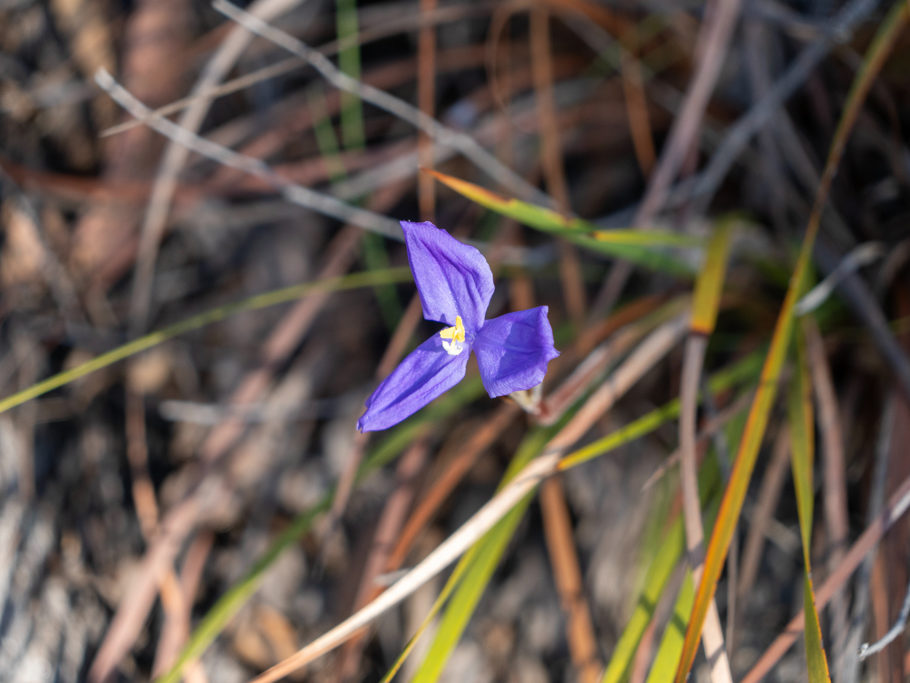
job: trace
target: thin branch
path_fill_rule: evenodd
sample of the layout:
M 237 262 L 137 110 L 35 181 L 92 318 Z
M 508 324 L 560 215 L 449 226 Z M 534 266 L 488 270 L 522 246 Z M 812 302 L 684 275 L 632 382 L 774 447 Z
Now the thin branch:
M 553 569 L 554 577 L 566 623 L 566 632 L 572 662 L 580 683 L 593 683 L 598 680 L 602 665 L 598 658 L 596 641 L 589 607 L 585 600 L 582 576 L 564 490 L 564 479 L 558 476 L 546 480 L 540 487 L 540 503 L 547 546 Z
M 707 106 L 720 74 L 741 7 L 741 0 L 716 0 L 709 5 L 699 31 L 696 53 L 698 68 L 688 88 L 678 115 L 674 119 L 667 141 L 663 147 L 656 167 L 649 179 L 645 194 L 635 212 L 632 224 L 647 227 L 665 204 L 671 184 L 675 179 L 698 136 Z M 601 315 L 602 311 L 612 309 L 622 292 L 633 270 L 629 261 L 621 261 L 612 270 L 597 297 L 591 316 Z
M 556 201 L 557 210 L 564 216 L 570 215 L 571 205 L 568 184 L 566 179 L 554 92 L 549 13 L 546 7 L 537 6 L 530 9 L 530 32 L 531 66 L 540 136 L 540 160 L 547 188 Z M 574 246 L 563 240 L 559 244 L 559 269 L 563 296 L 570 319 L 579 328 L 584 320 L 586 305 L 579 258 Z
M 697 213 L 703 213 L 703 209 L 709 204 L 724 178 L 746 149 L 753 136 L 766 125 L 774 120 L 780 106 L 796 93 L 818 66 L 837 45 L 848 40 L 857 25 L 867 18 L 880 4 L 879 0 L 853 0 L 846 4 L 830 23 L 830 29 L 819 33 L 818 38 L 798 55 L 786 72 L 771 86 L 766 95 L 728 129 L 721 143 L 713 154 L 706 168 L 695 177 L 681 181 L 670 190 L 664 204 L 665 208 L 677 207 L 686 202 L 698 199 Z M 627 223 L 639 208 L 634 206 L 622 210 L 608 217 L 606 223 Z
M 850 631 L 846 641 L 844 664 L 842 679 L 845 683 L 852 683 L 859 680 L 859 662 L 860 640 L 866 625 L 868 608 L 870 603 L 869 584 L 876 556 L 871 553 L 864 559 L 854 582 L 854 602 L 850 624 Z M 880 515 L 883 507 L 890 451 L 893 434 L 895 406 L 898 397 L 892 392 L 886 400 L 880 424 L 875 451 L 875 462 L 872 475 L 866 520 L 869 525 Z
M 877 298 L 861 277 L 851 271 L 837 284 L 837 289 L 856 316 L 867 328 L 882 357 L 889 367 L 894 378 L 895 383 L 906 399 L 910 401 L 910 360 L 890 327 Z M 815 247 L 816 260 L 825 272 L 832 272 L 842 261 L 842 257 L 822 238 Z
M 827 276 L 799 300 L 794 308 L 794 313 L 799 316 L 804 315 L 815 310 L 826 301 L 843 280 L 847 278 L 860 268 L 869 264 L 881 258 L 885 252 L 883 243 L 877 242 L 868 242 L 859 245 L 852 250 L 829 272 Z
M 397 222 L 374 212 L 358 208 L 334 198 L 288 181 L 277 174 L 264 161 L 241 154 L 201 137 L 154 113 L 122 86 L 106 70 L 100 69 L 95 75 L 96 83 L 133 116 L 166 137 L 205 157 L 264 180 L 277 188 L 287 200 L 317 212 L 397 240 L 403 239 Z
M 679 114 L 675 119 L 667 141 L 661 153 L 658 165 L 650 179 L 646 193 L 638 210 L 636 224 L 647 224 L 660 210 L 670 185 L 678 173 L 696 138 L 710 97 L 726 60 L 726 53 L 740 12 L 741 0 L 716 0 L 708 5 L 705 18 L 699 31 L 697 53 L 698 69 L 688 90 Z
M 910 617 L 910 583 L 908 585 L 904 601 L 898 618 L 890 630 L 880 639 L 873 644 L 863 643 L 860 647 L 858 656 L 861 661 L 882 650 L 900 635 L 901 635 L 906 628 L 908 617 Z

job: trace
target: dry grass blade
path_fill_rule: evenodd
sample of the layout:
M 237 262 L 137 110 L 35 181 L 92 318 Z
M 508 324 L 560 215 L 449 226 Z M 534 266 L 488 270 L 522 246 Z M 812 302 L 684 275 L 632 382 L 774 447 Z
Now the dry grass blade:
M 266 683 L 277 680 L 305 666 L 314 660 L 343 643 L 360 629 L 416 591 L 423 584 L 444 569 L 481 537 L 519 501 L 532 491 L 547 477 L 553 473 L 559 455 L 548 455 L 535 460 L 507 487 L 485 504 L 474 516 L 447 539 L 422 561 L 365 607 L 288 658 L 268 670 L 255 679 L 255 683 Z
M 621 66 L 622 82 L 626 108 L 628 113 L 629 127 L 636 155 L 642 174 L 647 178 L 650 174 L 656 161 L 652 130 L 643 81 L 641 65 L 635 55 L 637 38 L 636 28 L 630 27 L 623 37 L 628 49 L 621 53 Z
M 146 543 L 156 535 L 159 521 L 159 513 L 153 485 L 149 477 L 144 398 L 134 390 L 127 395 L 126 417 L 127 453 L 131 470 L 133 500 Z M 176 626 L 175 638 L 181 639 L 175 643 L 167 643 L 172 638 L 162 638 L 156 658 L 156 670 L 160 671 L 169 665 L 169 661 L 185 636 L 184 626 L 189 622 L 190 604 L 173 567 L 169 567 L 160 580 L 159 590 L 168 630 L 174 631 Z M 191 669 L 198 665 L 198 661 L 189 664 Z
M 740 10 L 741 0 L 714 0 L 706 5 L 705 18 L 699 31 L 697 56 L 698 68 L 660 156 L 660 160 L 649 182 L 646 194 L 637 212 L 636 224 L 647 224 L 660 209 L 670 185 L 681 167 L 696 138 L 707 104 L 721 71 Z
M 658 213 L 666 200 L 670 186 L 694 144 L 711 93 L 719 76 L 739 12 L 741 0 L 715 0 L 709 4 L 699 32 L 697 56 L 698 66 L 695 76 L 688 88 L 681 108 L 673 123 L 668 139 L 663 148 L 656 166 L 648 181 L 647 190 L 635 213 L 634 224 L 648 226 Z M 632 271 L 628 264 L 623 263 L 611 272 L 598 297 L 601 306 L 609 310 L 615 305 Z
M 579 562 L 573 539 L 572 526 L 563 489 L 563 480 L 560 475 L 543 481 L 540 492 L 540 503 L 543 516 L 548 549 L 567 622 L 567 636 L 573 664 L 581 683 L 595 683 L 602 665 L 598 660 L 596 642 L 590 612 L 586 601 Z
M 870 553 L 863 561 L 852 583 L 855 596 L 851 614 L 851 626 L 847 641 L 848 652 L 845 656 L 845 668 L 840 672 L 845 683 L 855 683 L 860 680 L 860 662 L 857 656 L 866 631 L 870 599 L 870 577 L 877 558 L 875 553 Z M 899 396 L 893 391 L 885 400 L 879 425 L 875 448 L 875 461 L 871 477 L 869 499 L 867 506 L 866 522 L 869 526 L 880 516 L 885 503 L 885 487 L 893 432 L 895 407 Z
M 814 491 L 813 478 L 815 443 L 811 380 L 808 367 L 804 325 L 800 325 L 795 336 L 796 356 L 796 369 L 789 388 L 788 405 L 788 421 L 792 440 L 791 459 L 803 552 L 803 612 L 806 620 L 805 645 L 808 680 L 814 683 L 830 683 L 831 679 L 826 657 L 813 586 L 811 564 L 811 537 L 814 509 Z
M 809 364 L 817 407 L 823 465 L 824 499 L 824 515 L 829 551 L 827 565 L 829 571 L 833 571 L 842 559 L 849 536 L 846 472 L 843 438 L 835 389 L 827 359 L 823 340 L 816 324 L 811 318 L 806 318 L 804 323 Z M 833 651 L 837 653 L 836 671 L 845 671 L 846 641 L 849 628 L 849 615 L 845 596 L 837 595 L 831 605 L 831 622 Z
M 737 590 L 739 600 L 743 601 L 751 593 L 758 573 L 769 524 L 772 519 L 785 483 L 789 462 L 790 437 L 788 429 L 783 425 L 775 437 L 771 456 L 755 501 L 742 554 L 741 569 Z
M 415 541 L 445 501 L 468 473 L 477 460 L 500 434 L 521 412 L 517 405 L 508 403 L 499 407 L 495 414 L 485 421 L 480 429 L 474 433 L 469 441 L 461 445 L 457 457 L 440 477 L 435 478 L 433 486 L 412 512 L 397 538 L 386 567 L 386 571 L 395 571 L 401 566 Z
M 706 205 L 753 136 L 767 124 L 779 109 L 781 105 L 803 85 L 826 55 L 836 46 L 835 36 L 850 36 L 855 29 L 880 3 L 876 0 L 853 0 L 844 5 L 829 25 L 828 30 L 820 35 L 794 59 L 785 73 L 770 89 L 764 97 L 727 132 L 723 141 L 714 154 L 710 162 L 689 187 L 684 187 L 678 198 L 687 201 L 696 196 L 702 204 Z

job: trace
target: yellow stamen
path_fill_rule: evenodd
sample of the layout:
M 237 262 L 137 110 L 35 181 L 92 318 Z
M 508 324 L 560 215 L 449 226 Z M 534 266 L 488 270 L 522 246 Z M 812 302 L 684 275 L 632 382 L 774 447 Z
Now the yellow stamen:
M 443 348 L 451 355 L 459 355 L 463 349 L 463 344 L 465 340 L 465 330 L 461 316 L 456 315 L 455 326 L 443 329 L 439 333 L 442 339 L 452 341 L 442 341 Z
M 465 341 L 465 330 L 461 316 L 456 316 L 455 326 L 447 328 L 439 332 L 440 336 L 444 339 L 450 339 L 454 341 L 463 342 Z

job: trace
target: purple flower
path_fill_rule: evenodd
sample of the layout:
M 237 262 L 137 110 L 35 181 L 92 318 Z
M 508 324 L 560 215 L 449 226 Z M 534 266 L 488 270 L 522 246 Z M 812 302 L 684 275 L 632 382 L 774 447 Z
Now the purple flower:
M 418 223 L 402 221 L 409 262 L 421 300 L 425 319 L 439 322 L 448 326 L 417 347 L 380 385 L 366 402 L 366 410 L 358 422 L 360 431 L 374 431 L 388 428 L 400 422 L 458 383 L 464 376 L 471 349 L 476 353 L 482 382 L 491 398 L 534 387 L 543 380 L 548 362 L 559 355 L 554 347 L 552 330 L 547 318 L 547 306 L 542 306 L 486 320 L 485 314 L 494 290 L 492 274 L 487 262 L 477 249 L 462 243 L 429 222 Z

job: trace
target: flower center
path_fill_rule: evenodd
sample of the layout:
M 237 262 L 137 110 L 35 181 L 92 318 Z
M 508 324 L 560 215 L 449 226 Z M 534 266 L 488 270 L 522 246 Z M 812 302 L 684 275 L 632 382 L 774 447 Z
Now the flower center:
M 465 334 L 465 330 L 461 316 L 456 315 L 455 326 L 444 329 L 439 332 L 440 336 L 443 340 L 442 345 L 446 352 L 450 355 L 455 356 L 460 354 L 464 350 Z

